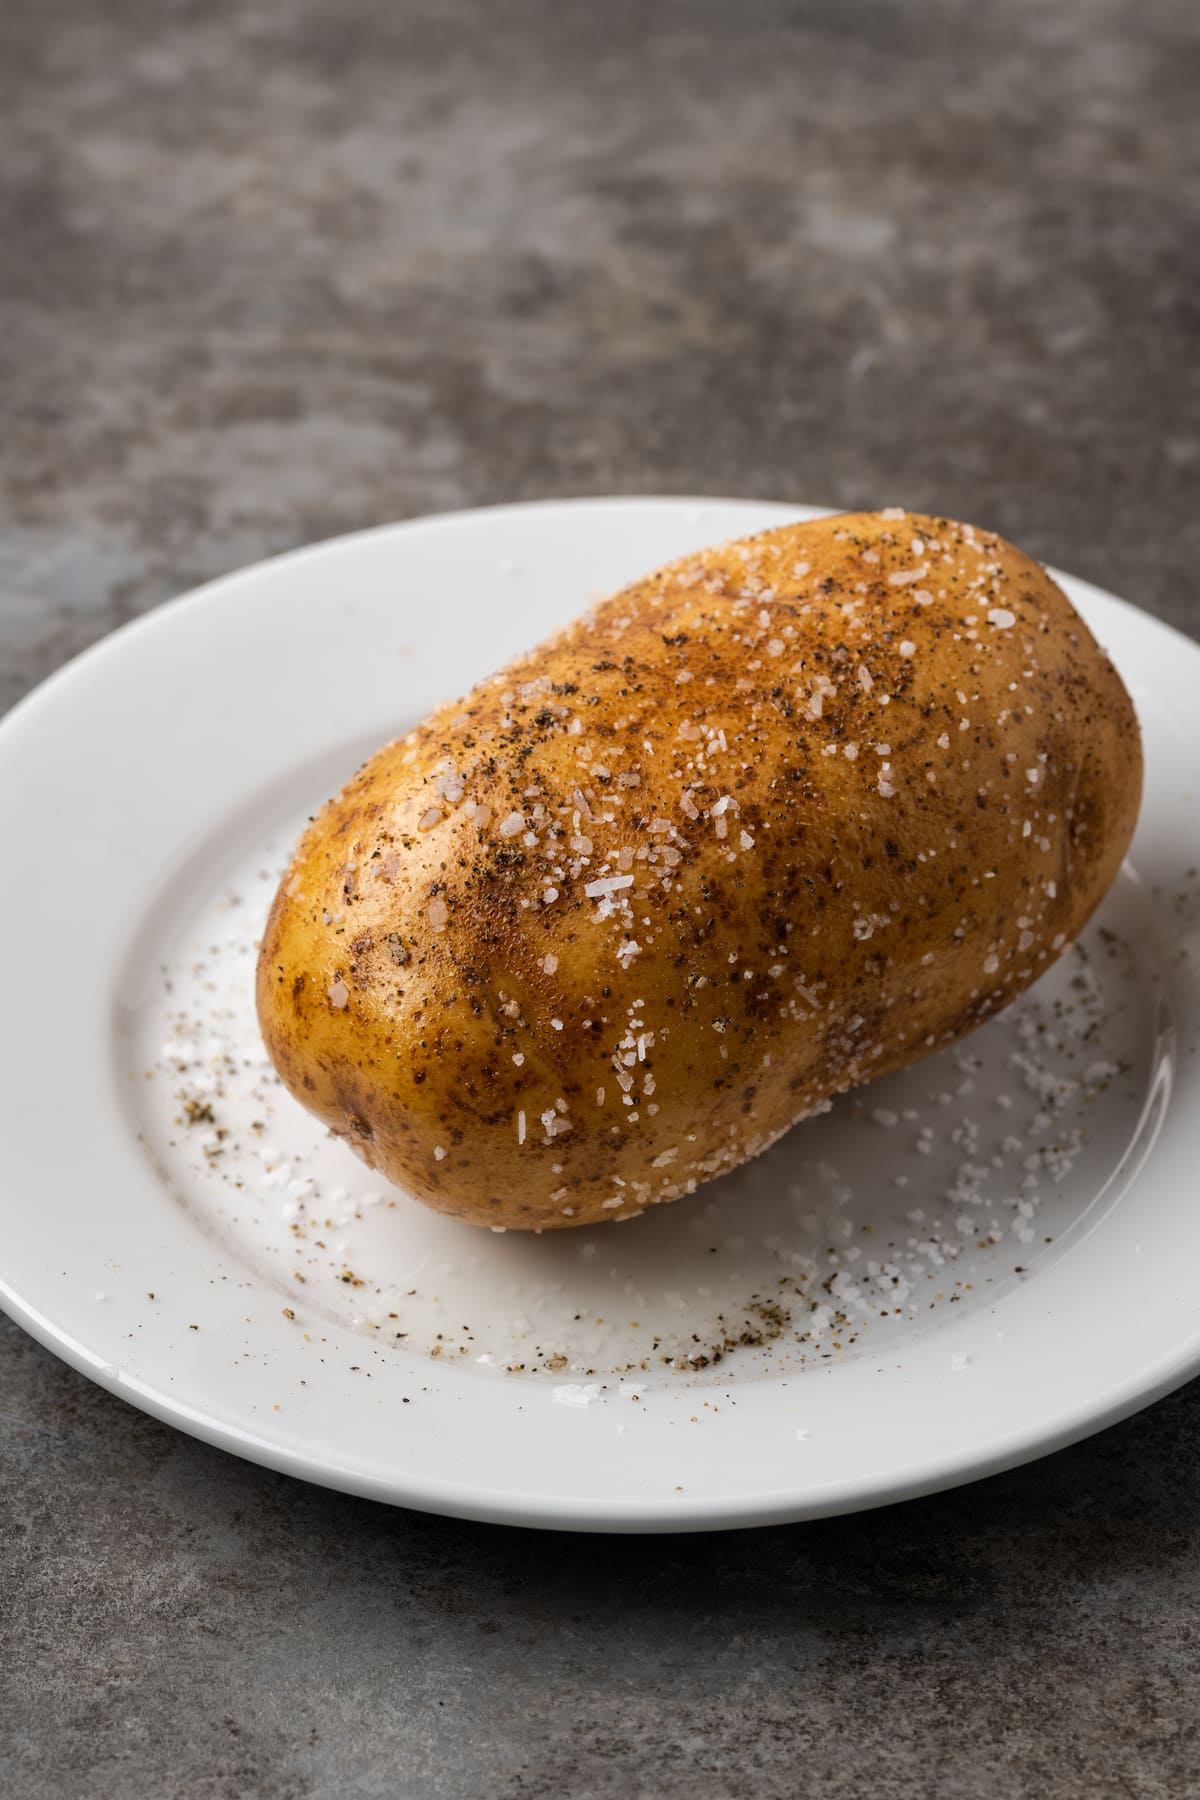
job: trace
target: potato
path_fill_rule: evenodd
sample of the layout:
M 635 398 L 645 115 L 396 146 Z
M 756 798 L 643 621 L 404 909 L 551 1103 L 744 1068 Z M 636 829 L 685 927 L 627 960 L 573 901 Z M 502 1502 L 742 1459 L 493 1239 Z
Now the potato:
M 434 1208 L 483 1226 L 539 1229 L 626 1220 L 734 1168 L 843 1091 L 952 1043 L 1014 999 L 1077 934 L 1113 880 L 1132 835 L 1141 789 L 1141 751 L 1134 710 L 1120 680 L 1060 590 L 1038 565 L 988 531 L 895 510 L 795 525 L 694 555 L 631 586 L 372 757 L 306 831 L 277 895 L 260 951 L 257 1000 L 264 1038 L 286 1087 L 373 1167 Z

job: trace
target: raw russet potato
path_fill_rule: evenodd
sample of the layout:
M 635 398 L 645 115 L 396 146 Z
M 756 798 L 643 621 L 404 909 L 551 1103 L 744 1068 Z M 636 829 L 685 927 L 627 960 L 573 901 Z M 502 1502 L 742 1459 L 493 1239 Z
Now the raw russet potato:
M 798 524 L 691 556 L 629 587 L 373 756 L 308 828 L 279 889 L 260 951 L 257 1006 L 266 1043 L 287 1088 L 376 1169 L 433 1207 L 480 1225 L 538 1229 L 627 1219 L 737 1166 L 839 1093 L 960 1038 L 1029 985 L 1077 934 L 1115 877 L 1134 828 L 1142 781 L 1139 731 L 1126 689 L 1061 591 L 1038 565 L 990 532 L 895 510 Z

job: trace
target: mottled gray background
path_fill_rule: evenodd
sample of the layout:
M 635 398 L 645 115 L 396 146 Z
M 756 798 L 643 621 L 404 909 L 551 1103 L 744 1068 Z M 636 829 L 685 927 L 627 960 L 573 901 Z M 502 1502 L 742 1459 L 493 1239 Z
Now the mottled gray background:
M 0 10 L 0 674 L 4 703 L 112 626 L 207 577 L 304 540 L 431 509 L 533 496 L 618 491 L 716 492 L 853 505 L 908 503 L 974 519 L 1198 632 L 1198 13 L 1189 0 L 830 1 L 552 0 L 10 0 Z M 1079 1449 L 947 1497 L 827 1525 L 677 1542 L 549 1538 L 407 1515 L 305 1488 L 199 1446 L 110 1399 L 0 1323 L 0 1786 L 22 1800 L 141 1796 L 474 1800 L 840 1797 L 1175 1796 L 1200 1792 L 1200 1391 L 1193 1387 Z

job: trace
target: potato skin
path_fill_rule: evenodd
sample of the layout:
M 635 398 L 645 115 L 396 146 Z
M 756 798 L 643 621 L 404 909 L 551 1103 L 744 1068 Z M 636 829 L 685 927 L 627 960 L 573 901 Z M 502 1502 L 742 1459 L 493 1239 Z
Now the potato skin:
M 434 1208 L 480 1225 L 539 1229 L 627 1219 L 734 1167 L 840 1092 L 951 1043 L 1015 998 L 1077 934 L 1115 877 L 1134 828 L 1141 790 L 1141 743 L 1130 697 L 1065 596 L 1038 565 L 988 531 L 893 509 L 786 527 L 689 557 L 628 588 L 372 757 L 309 827 L 279 888 L 260 950 L 257 993 L 262 1034 L 286 1087 L 374 1167 Z M 616 877 L 627 885 L 589 897 L 587 884 Z

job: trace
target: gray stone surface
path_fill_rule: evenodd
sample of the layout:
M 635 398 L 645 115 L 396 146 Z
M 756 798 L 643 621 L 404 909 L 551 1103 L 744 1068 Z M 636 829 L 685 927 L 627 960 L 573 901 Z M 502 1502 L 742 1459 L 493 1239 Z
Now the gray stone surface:
M 601 491 L 695 491 L 930 508 L 977 519 L 1193 631 L 1200 630 L 1197 377 L 1198 15 L 1188 0 L 1014 0 L 996 7 L 917 1 L 615 0 L 259 0 L 21 0 L 0 10 L 0 702 L 10 702 L 72 652 L 172 593 L 272 550 L 372 522 L 461 504 Z M 0 1323 L 0 1760 L 13 1797 L 539 1800 L 675 1796 L 1175 1796 L 1200 1792 L 1200 1391 L 1191 1388 L 1083 1447 L 950 1496 L 822 1526 L 680 1542 L 559 1539 L 421 1518 L 307 1489 L 196 1445 L 93 1388 Z

